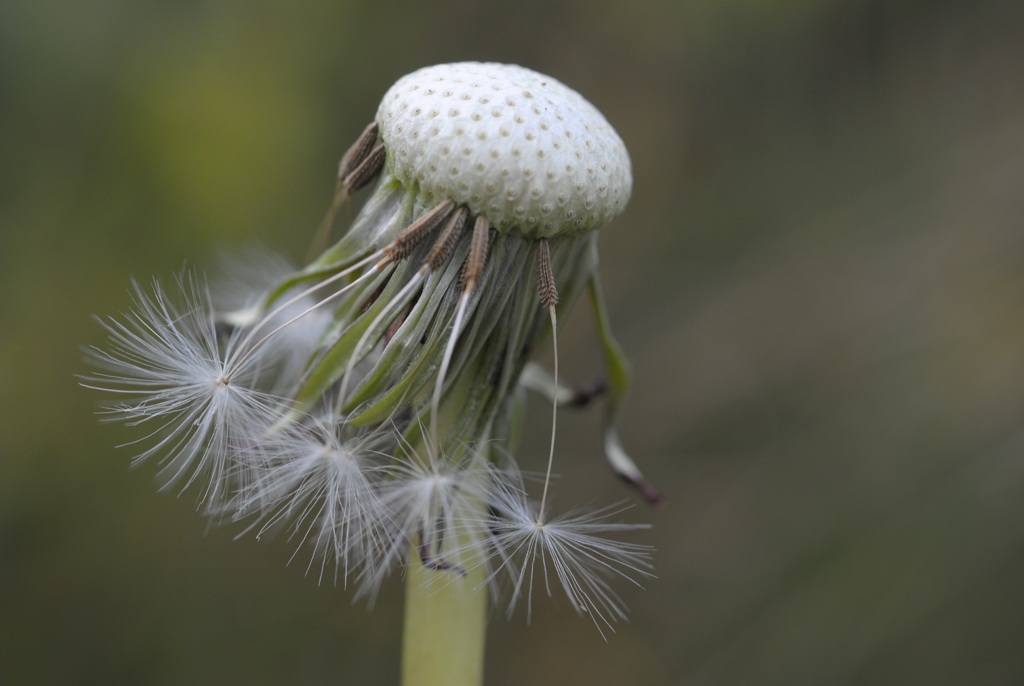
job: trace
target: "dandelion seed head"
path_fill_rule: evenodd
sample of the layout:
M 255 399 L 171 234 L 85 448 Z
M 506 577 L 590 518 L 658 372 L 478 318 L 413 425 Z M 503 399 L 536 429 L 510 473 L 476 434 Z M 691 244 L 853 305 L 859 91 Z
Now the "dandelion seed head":
M 109 342 L 89 355 L 99 370 L 82 381 L 121 399 L 107 407 L 110 417 L 148 428 L 135 461 L 159 459 L 164 484 L 200 485 L 203 510 L 224 522 L 242 522 L 259 540 L 280 531 L 295 545 L 294 559 L 306 556 L 309 574 L 353 585 L 371 600 L 393 570 L 474 589 L 483 577 L 493 594 L 511 584 L 508 612 L 525 601 L 528 617 L 535 586 L 550 594 L 560 588 L 576 611 L 591 617 L 602 633 L 625 614 L 611 581 L 650 576 L 649 548 L 617 541 L 615 536 L 641 527 L 612 522 L 616 508 L 548 516 L 558 404 L 579 394 L 558 392 L 557 316 L 585 291 L 592 298 L 610 379 L 606 448 L 615 470 L 641 489 L 647 483 L 616 440 L 613 420 L 625 387 L 624 363 L 607 326 L 596 273 L 596 229 L 623 210 L 632 189 L 630 160 L 622 141 L 601 114 L 580 95 L 552 78 L 509 64 L 460 63 L 426 68 L 404 77 L 387 91 L 376 116 L 340 161 L 335 195 L 319 233 L 321 255 L 303 269 L 253 251 L 230 267 L 215 299 L 198 279 L 186 273 L 173 288 L 136 289 L 132 312 L 104 322 Z M 523 372 L 537 353 L 549 323 L 554 349 L 551 439 L 542 497 L 530 501 L 516 468 L 496 466 L 517 429 Z M 379 178 L 346 234 L 327 248 L 339 207 Z

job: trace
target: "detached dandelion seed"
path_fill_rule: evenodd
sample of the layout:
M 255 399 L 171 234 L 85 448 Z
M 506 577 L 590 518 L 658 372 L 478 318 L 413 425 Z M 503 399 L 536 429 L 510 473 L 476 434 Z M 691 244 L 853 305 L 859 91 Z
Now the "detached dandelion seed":
M 477 684 L 481 678 L 487 587 L 495 598 L 510 581 L 509 610 L 525 600 L 529 614 L 535 584 L 563 592 L 576 611 L 590 617 L 603 636 L 625 614 L 612 585 L 618 578 L 636 582 L 651 574 L 649 548 L 615 539 L 644 527 L 611 522 L 617 508 L 548 516 L 559 407 L 584 404 L 603 396 L 605 456 L 613 471 L 652 503 L 660 499 L 617 439 L 616 418 L 629 381 L 626 361 L 611 332 L 597 273 L 597 230 L 623 210 L 633 187 L 629 156 L 619 136 L 601 114 L 579 94 L 551 78 L 521 67 L 486 63 L 458 63 L 425 68 L 400 79 L 386 92 L 374 119 L 342 157 L 330 206 L 314 239 L 316 257 L 300 270 L 273 267 L 229 299 L 212 301 L 198 277 L 182 275 L 173 295 L 155 282 L 150 294 L 136 286 L 133 312 L 105 322 L 108 345 L 88 354 L 97 370 L 82 383 L 123 398 L 108 408 L 111 418 L 152 428 L 141 437 L 138 461 L 159 459 L 163 483 L 199 488 L 201 508 L 222 522 L 247 521 L 243 534 L 285 531 L 312 554 L 308 572 L 354 586 L 371 601 L 392 571 L 404 574 L 407 596 L 402 672 L 404 684 Z M 589 390 L 568 391 L 559 378 L 557 320 L 586 292 L 592 306 L 607 379 Z M 539 507 L 529 500 L 517 470 L 500 468 L 522 415 L 523 390 L 541 390 L 552 402 L 549 446 Z M 327 248 L 338 212 L 355 193 L 373 187 L 347 232 Z M 534 361 L 549 334 L 554 350 L 553 374 L 541 372 Z

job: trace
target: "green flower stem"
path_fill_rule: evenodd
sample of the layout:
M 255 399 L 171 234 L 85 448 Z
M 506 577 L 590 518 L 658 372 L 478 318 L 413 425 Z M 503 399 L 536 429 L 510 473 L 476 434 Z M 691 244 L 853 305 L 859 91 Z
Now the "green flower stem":
M 461 577 L 452 571 L 438 571 L 424 567 L 417 552 L 413 549 L 406 577 L 406 599 L 402 662 L 402 686 L 479 686 L 483 681 L 484 649 L 485 644 L 487 593 L 483 585 L 485 569 L 480 564 Z

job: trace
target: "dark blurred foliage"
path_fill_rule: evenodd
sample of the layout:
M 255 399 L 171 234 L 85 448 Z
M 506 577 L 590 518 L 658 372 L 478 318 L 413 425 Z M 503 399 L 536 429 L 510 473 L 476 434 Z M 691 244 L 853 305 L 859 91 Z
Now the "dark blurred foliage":
M 618 586 L 634 612 L 607 645 L 560 601 L 539 603 L 531 624 L 496 616 L 489 631 L 488 684 L 1024 684 L 1024 228 L 1024 4 L 1016 2 L 554 0 L 506 2 L 274 2 L 13 0 L 0 5 L 0 682 L 6 684 L 383 684 L 396 682 L 402 597 L 396 582 L 369 611 L 342 588 L 319 584 L 286 539 L 260 543 L 206 523 L 192 512 L 193 496 L 155 492 L 150 468 L 128 469 L 130 432 L 95 421 L 96 396 L 76 386 L 82 346 L 102 341 L 92 316 L 125 309 L 129 281 L 214 264 L 217 252 L 260 243 L 301 260 L 331 193 L 336 162 L 395 78 L 419 66 L 461 59 L 512 61 L 552 74 L 587 95 L 618 128 L 634 156 L 635 194 L 629 210 L 602 235 L 603 271 L 614 322 L 634 361 L 635 383 L 621 433 L 668 501 L 655 511 L 638 504 L 627 517 L 653 523 L 659 577 L 642 590 Z M 564 414 L 559 442 L 560 505 L 631 498 L 600 463 L 596 413 Z M 561 335 L 567 377 L 586 382 L 600 372 L 590 317 L 582 307 Z M 520 460 L 536 468 L 547 431 L 546 410 L 536 407 Z

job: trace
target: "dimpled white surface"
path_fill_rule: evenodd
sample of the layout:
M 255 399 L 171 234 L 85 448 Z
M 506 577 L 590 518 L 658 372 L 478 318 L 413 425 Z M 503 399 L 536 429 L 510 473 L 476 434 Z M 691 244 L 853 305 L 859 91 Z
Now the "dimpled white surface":
M 487 63 L 460 63 L 427 67 L 399 79 L 384 96 L 376 115 L 391 172 L 407 188 L 416 188 L 428 205 L 449 198 L 468 207 L 475 214 L 484 214 L 497 230 L 538 237 L 552 237 L 596 229 L 623 210 L 630 196 L 632 181 L 630 163 L 624 144 L 599 111 L 576 92 L 552 78 L 518 66 Z

